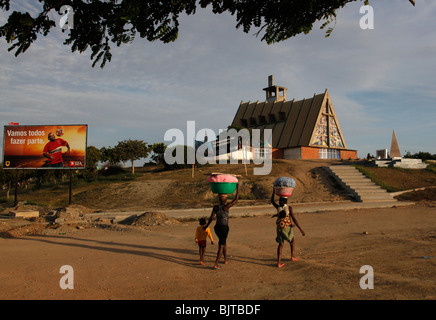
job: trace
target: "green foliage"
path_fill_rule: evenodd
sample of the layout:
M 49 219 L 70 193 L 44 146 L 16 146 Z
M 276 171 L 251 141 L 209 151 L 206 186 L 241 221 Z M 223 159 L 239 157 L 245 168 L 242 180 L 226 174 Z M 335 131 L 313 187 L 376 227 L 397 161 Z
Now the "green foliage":
M 130 161 L 132 166 L 132 174 L 134 174 L 134 161 L 148 156 L 150 149 L 147 145 L 147 143 L 140 140 L 129 140 L 120 141 L 114 148 L 108 147 L 109 148 L 104 147 L 100 149 L 101 153 L 101 161 L 107 161 L 114 166 L 120 162 Z
M 103 147 L 100 149 L 101 155 L 101 161 L 105 162 L 109 162 L 109 163 L 114 165 L 120 162 L 121 161 L 117 153 L 116 152 L 115 148 L 107 147 Z
M 4 170 L 2 165 L 0 169 L 0 188 L 6 190 L 7 200 L 9 200 L 10 193 L 14 184 L 15 178 L 15 174 L 9 170 Z
M 93 146 L 89 146 L 87 147 L 86 156 L 86 168 L 92 170 L 96 169 L 97 163 L 101 161 L 102 159 L 102 155 L 101 151 L 97 148 Z
M 404 156 L 405 158 L 420 159 L 424 161 L 429 160 L 436 160 L 436 154 L 432 154 L 428 152 L 423 152 L 421 151 L 417 153 L 413 154 L 409 151 L 408 150 Z
M 27 12 L 12 12 L 4 25 L 0 27 L 0 37 L 4 37 L 12 45 L 8 50 L 16 50 L 15 56 L 25 52 L 36 39 L 40 35 L 46 36 L 56 24 L 48 14 L 53 11 L 58 12 L 63 5 L 70 5 L 74 11 L 74 29 L 69 30 L 69 35 L 64 44 L 70 46 L 73 52 L 77 51 L 81 53 L 90 48 L 93 68 L 99 61 L 102 68 L 112 58 L 110 43 L 120 46 L 133 41 L 137 35 L 150 41 L 160 40 L 165 43 L 173 42 L 177 39 L 179 30 L 179 16 L 183 14 L 190 15 L 195 13 L 198 6 L 205 8 L 211 6 L 214 13 L 219 14 L 226 12 L 236 17 L 236 28 L 241 28 L 246 33 L 250 32 L 253 28 L 257 28 L 256 37 L 262 34 L 261 39 L 269 44 L 283 41 L 302 33 L 307 34 L 312 30 L 315 22 L 319 21 L 324 22 L 321 28 L 325 27 L 332 21 L 336 21 L 336 11 L 347 4 L 358 0 L 201 0 L 171 0 L 166 1 L 150 0 L 113 0 L 99 1 L 77 0 L 40 0 L 42 7 L 38 15 L 33 17 Z M 10 0 L 0 0 L 0 8 L 6 11 L 10 10 L 9 4 Z M 328 28 L 326 36 L 330 35 L 334 28 Z M 408 0 L 414 5 L 414 0 Z
M 102 159 L 102 155 L 101 150 L 93 146 L 88 146 L 86 152 L 86 165 L 85 169 L 80 171 L 78 175 L 82 177 L 88 181 L 91 181 L 97 179 L 97 165 Z
M 2 165 L 0 169 L 0 184 L 6 183 L 10 181 L 14 181 L 15 180 L 13 172 L 12 171 L 14 170 L 4 170 Z
M 150 151 L 154 152 L 153 153 L 151 157 L 151 160 L 158 165 L 164 163 L 164 153 L 167 147 L 166 144 L 162 143 L 154 143 L 154 144 L 150 146 Z
M 115 152 L 118 158 L 122 161 L 132 161 L 147 157 L 150 150 L 149 149 L 146 143 L 140 140 L 132 140 L 124 140 L 119 142 L 115 147 Z

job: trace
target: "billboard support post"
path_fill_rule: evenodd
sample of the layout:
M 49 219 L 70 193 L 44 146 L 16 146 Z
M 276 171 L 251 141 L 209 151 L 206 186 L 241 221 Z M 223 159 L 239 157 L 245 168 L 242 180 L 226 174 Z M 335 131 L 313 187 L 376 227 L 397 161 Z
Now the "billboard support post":
M 14 171 L 16 171 L 15 181 L 15 185 L 14 202 L 14 207 L 18 206 L 18 168 Z
M 72 203 L 72 169 L 69 170 L 70 175 L 69 188 L 69 205 L 73 204 Z

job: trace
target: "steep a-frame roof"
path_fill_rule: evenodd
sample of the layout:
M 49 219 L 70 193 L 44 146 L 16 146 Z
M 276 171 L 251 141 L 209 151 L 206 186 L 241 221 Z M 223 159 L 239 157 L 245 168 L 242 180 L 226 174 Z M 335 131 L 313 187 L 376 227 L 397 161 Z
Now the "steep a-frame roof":
M 272 129 L 273 136 L 271 144 L 273 148 L 289 148 L 301 146 L 312 146 L 317 147 L 347 149 L 334 109 L 327 89 L 323 94 L 316 94 L 311 98 L 301 100 L 265 102 L 241 102 L 231 126 L 258 129 Z

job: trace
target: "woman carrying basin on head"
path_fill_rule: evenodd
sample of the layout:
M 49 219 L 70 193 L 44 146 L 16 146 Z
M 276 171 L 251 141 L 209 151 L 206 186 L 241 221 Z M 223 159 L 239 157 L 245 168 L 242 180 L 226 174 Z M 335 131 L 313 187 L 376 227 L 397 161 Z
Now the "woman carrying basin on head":
M 207 224 L 202 228 L 206 229 L 210 224 L 216 215 L 216 222 L 214 230 L 219 240 L 219 243 L 217 255 L 214 267 L 216 269 L 220 268 L 218 265 L 222 255 L 224 256 L 225 265 L 229 263 L 229 259 L 227 257 L 227 252 L 226 241 L 228 236 L 229 230 L 229 209 L 236 204 L 239 198 L 239 184 L 237 184 L 236 189 L 236 196 L 231 202 L 227 203 L 228 194 L 218 194 L 219 204 L 214 206 L 210 217 Z

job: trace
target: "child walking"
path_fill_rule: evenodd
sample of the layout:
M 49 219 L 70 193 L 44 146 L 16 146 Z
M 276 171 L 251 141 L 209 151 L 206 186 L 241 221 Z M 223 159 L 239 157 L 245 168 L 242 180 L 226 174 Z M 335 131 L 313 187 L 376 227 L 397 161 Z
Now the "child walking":
M 277 226 L 277 233 L 276 242 L 278 243 L 277 254 L 277 265 L 279 269 L 285 265 L 281 261 L 282 252 L 284 241 L 290 242 L 291 252 L 291 261 L 298 261 L 294 254 L 295 252 L 295 241 L 292 226 L 292 220 L 300 231 L 303 236 L 305 236 L 305 233 L 299 225 L 292 211 L 292 207 L 288 206 L 286 197 L 279 197 L 279 204 L 276 203 L 274 199 L 275 193 L 274 188 L 271 199 L 271 202 L 277 210 L 277 214 L 272 216 L 277 218 L 276 222 Z
M 195 241 L 198 245 L 199 246 L 200 264 L 205 266 L 204 261 L 204 256 L 206 249 L 206 243 L 207 237 L 209 237 L 213 246 L 214 243 L 213 238 L 209 227 L 205 228 L 204 228 L 206 224 L 206 219 L 204 218 L 200 218 L 199 221 L 200 226 L 198 226 L 196 230 Z

